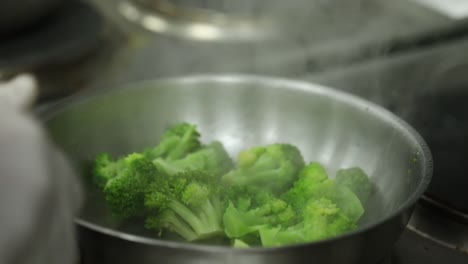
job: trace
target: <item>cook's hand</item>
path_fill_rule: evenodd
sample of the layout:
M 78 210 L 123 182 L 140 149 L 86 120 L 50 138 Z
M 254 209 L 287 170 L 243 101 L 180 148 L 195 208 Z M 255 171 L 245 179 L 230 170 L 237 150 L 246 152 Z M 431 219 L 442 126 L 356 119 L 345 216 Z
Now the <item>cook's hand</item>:
M 22 263 L 72 264 L 77 263 L 77 251 L 74 231 L 73 218 L 79 208 L 80 202 L 80 187 L 73 171 L 62 153 L 52 145 L 41 126 L 27 111 L 28 107 L 34 100 L 37 88 L 34 78 L 28 75 L 22 75 L 6 83 L 0 83 L 0 232 L 0 263 Z
M 37 85 L 35 80 L 32 76 L 25 74 L 19 76 L 8 82 L 0 83 L 0 106 L 12 109 L 25 110 L 30 107 L 33 103 L 37 95 Z

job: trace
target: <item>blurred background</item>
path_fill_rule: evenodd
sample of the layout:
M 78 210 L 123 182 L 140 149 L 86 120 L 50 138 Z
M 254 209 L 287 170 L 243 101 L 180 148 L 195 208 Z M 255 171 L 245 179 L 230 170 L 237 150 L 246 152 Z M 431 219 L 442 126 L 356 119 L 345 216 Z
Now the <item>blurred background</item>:
M 20 1 L 6 1 L 0 3 L 0 78 L 6 78 L 20 72 L 31 72 L 38 76 L 41 86 L 39 108 L 84 90 L 112 87 L 129 82 L 188 74 L 228 72 L 271 75 L 311 81 L 353 93 L 378 103 L 405 119 L 419 131 L 430 145 L 435 161 L 434 178 L 425 200 L 444 212 L 455 215 L 458 222 L 468 223 L 468 166 L 464 165 L 468 158 L 468 144 L 465 138 L 468 133 L 468 44 L 468 0 L 295 0 L 285 1 L 235 0 L 111 0 L 23 1 L 23 12 L 13 12 Z M 413 227 L 468 253 L 468 237 L 452 239 L 443 234 L 428 232 L 424 224 Z

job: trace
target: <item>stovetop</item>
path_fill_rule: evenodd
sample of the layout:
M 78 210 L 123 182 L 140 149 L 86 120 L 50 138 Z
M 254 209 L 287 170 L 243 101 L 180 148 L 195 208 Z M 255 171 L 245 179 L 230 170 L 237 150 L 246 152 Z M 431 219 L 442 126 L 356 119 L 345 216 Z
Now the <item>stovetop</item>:
M 459 264 L 467 263 L 468 259 L 468 255 L 465 253 L 452 250 L 438 244 L 433 241 L 420 236 L 416 233 L 408 230 L 403 233 L 400 241 L 396 245 L 394 250 L 389 259 L 385 260 L 382 264 L 440 264 L 442 263 Z
M 446 263 L 455 264 L 468 263 L 468 215 L 462 215 L 452 211 L 442 205 L 436 203 L 428 198 L 423 198 L 420 203 L 416 206 L 413 216 L 407 228 L 396 245 L 390 257 L 386 262 L 390 264 L 433 264 Z
M 390 254 L 381 262 L 375 264 L 464 264 L 468 263 L 468 223 L 462 224 L 459 217 L 446 212 L 440 212 L 441 209 L 434 208 L 435 205 L 425 200 L 417 205 L 415 211 L 408 227 L 402 234 L 399 240 L 395 245 Z M 434 237 L 427 233 L 435 230 L 439 237 Z M 99 264 L 93 263 L 81 262 L 78 264 Z M 424 230 L 419 229 L 422 226 Z M 448 240 L 442 240 L 443 237 Z

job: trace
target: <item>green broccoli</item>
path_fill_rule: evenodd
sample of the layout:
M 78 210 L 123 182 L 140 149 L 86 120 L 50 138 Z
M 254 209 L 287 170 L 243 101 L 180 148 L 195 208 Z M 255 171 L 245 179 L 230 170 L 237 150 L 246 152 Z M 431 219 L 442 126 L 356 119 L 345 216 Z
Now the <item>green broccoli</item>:
M 338 185 L 345 186 L 347 187 L 355 193 L 364 205 L 366 203 L 373 189 L 373 186 L 369 178 L 366 174 L 362 169 L 357 167 L 352 167 L 354 168 L 342 169 L 337 171 L 336 176 L 336 181 Z
M 158 145 L 153 148 L 147 149 L 143 152 L 145 156 L 149 159 L 153 160 L 159 158 L 169 161 L 180 159 L 184 157 L 189 153 L 197 150 L 200 148 L 201 144 L 199 140 L 200 134 L 197 130 L 196 125 L 189 124 L 184 122 L 174 125 L 166 130 L 163 134 Z
M 214 141 L 208 145 L 196 151 L 189 154 L 181 159 L 171 161 L 162 159 L 156 159 L 154 162 L 157 168 L 169 175 L 173 175 L 185 171 L 193 170 L 198 171 L 207 171 L 215 175 L 220 176 L 233 168 L 233 162 L 222 144 L 218 141 Z
M 266 225 L 270 226 L 287 225 L 295 218 L 295 213 L 289 205 L 283 201 L 277 199 L 258 207 L 249 208 L 248 210 L 243 210 L 235 207 L 231 202 L 225 211 L 223 218 L 223 223 L 227 237 L 232 238 L 241 238 L 248 234 L 256 231 L 261 227 Z
M 250 245 L 247 243 L 239 239 L 235 239 L 232 244 L 233 247 L 236 248 L 250 248 Z
M 265 226 L 259 229 L 259 234 L 261 241 L 261 245 L 264 247 L 275 247 L 296 244 L 303 243 L 307 241 L 304 233 L 305 231 L 302 223 L 297 225 L 288 227 L 277 227 Z
M 346 216 L 332 201 L 324 198 L 316 200 L 312 199 L 308 201 L 302 212 L 302 219 L 300 223 L 296 225 L 284 228 L 278 227 L 262 227 L 259 231 L 263 247 L 268 247 L 281 246 L 300 243 L 311 242 L 334 237 L 353 230 L 356 226 L 353 221 Z
M 142 216 L 144 213 L 144 209 L 143 204 L 147 186 L 157 177 L 158 173 L 154 164 L 143 155 L 137 153 L 133 153 L 122 159 L 120 162 L 126 165 L 121 167 L 121 169 L 116 176 L 108 180 L 106 184 L 104 185 L 103 190 L 107 204 L 111 210 L 115 215 L 125 219 L 138 216 Z
M 223 210 L 220 199 L 220 190 L 218 182 L 218 177 L 204 171 L 184 171 L 170 176 L 160 177 L 153 182 L 147 189 L 144 201 L 144 205 L 149 216 L 146 221 L 146 228 L 151 229 L 156 229 L 160 235 L 165 230 L 169 230 L 179 235 L 188 241 L 206 239 L 222 235 L 223 234 L 222 221 L 222 216 Z
M 353 221 L 334 203 L 328 199 L 322 198 L 318 200 L 311 200 L 304 209 L 303 217 L 306 237 L 308 241 L 314 241 L 334 237 L 354 229 L 356 227 Z
M 275 144 L 254 147 L 243 151 L 238 155 L 235 166 L 221 142 L 214 141 L 207 145 L 202 145 L 199 139 L 200 135 L 194 124 L 179 123 L 166 130 L 157 146 L 145 150 L 141 153 L 134 153 L 115 159 L 108 153 L 101 153 L 94 159 L 92 179 L 95 185 L 101 189 L 108 206 L 112 213 L 122 219 L 144 220 L 145 228 L 156 231 L 156 235 L 176 234 L 186 241 L 199 241 L 205 243 L 228 243 L 237 248 L 247 248 L 257 246 L 271 247 L 310 242 L 334 237 L 355 229 L 364 212 L 363 204 L 368 200 L 373 187 L 368 177 L 359 167 L 338 170 L 335 179 L 329 178 L 326 170 L 319 162 L 312 162 L 306 165 L 298 148 L 289 144 Z
M 293 205 L 296 210 L 300 210 L 305 207 L 307 202 L 311 199 L 327 198 L 334 202 L 352 221 L 356 221 L 360 219 L 364 212 L 364 208 L 358 197 L 346 186 L 338 185 L 335 180 L 329 178 L 325 169 L 322 165 L 316 162 L 312 162 L 305 166 L 303 170 L 299 173 L 299 177 L 292 188 L 285 193 L 283 197 L 287 202 Z
M 227 207 L 223 216 L 223 222 L 225 235 L 229 238 L 233 239 L 237 238 L 241 238 L 249 234 L 259 230 L 264 224 L 261 218 L 264 216 L 258 216 L 253 212 L 244 211 L 239 209 L 235 207 L 233 203 L 229 203 L 228 207 Z
M 145 228 L 149 229 L 153 229 L 158 231 L 158 236 L 162 236 L 163 230 L 166 229 L 172 232 L 176 233 L 182 237 L 187 241 L 193 241 L 198 239 L 198 236 L 194 230 L 186 223 L 179 217 L 177 215 L 174 211 L 170 210 L 164 210 L 158 215 L 151 215 L 146 218 L 145 224 Z
M 297 181 L 294 183 L 293 187 L 286 192 L 283 196 L 287 201 L 294 205 L 294 207 L 299 209 L 303 208 L 310 198 L 320 196 L 323 191 L 323 187 L 329 184 L 329 178 L 325 169 L 320 163 L 315 162 L 311 162 L 304 167 L 299 173 Z
M 277 193 L 281 193 L 290 187 L 294 181 L 297 174 L 304 166 L 304 160 L 299 150 L 294 146 L 287 144 L 273 144 L 262 147 L 256 147 L 243 151 L 238 155 L 237 168 L 224 175 L 222 178 L 224 184 L 228 186 L 238 185 L 251 186 L 257 186 L 268 192 Z
M 270 193 L 263 192 L 258 188 L 254 187 L 234 186 L 228 190 L 228 205 L 224 213 L 223 218 L 224 229 L 225 233 L 228 238 L 243 238 L 247 235 L 258 231 L 261 227 L 266 226 L 290 225 L 296 221 L 296 213 L 289 204 Z
M 348 188 L 344 186 L 340 186 L 336 184 L 331 188 L 329 195 L 323 196 L 329 199 L 335 203 L 346 216 L 350 218 L 354 222 L 359 221 L 364 214 L 365 210 L 363 205 L 359 199 L 354 192 L 353 192 Z
M 113 160 L 109 153 L 100 153 L 95 157 L 93 164 L 92 180 L 95 185 L 100 188 L 104 188 L 104 187 L 109 180 L 115 177 L 122 171 L 125 166 L 124 159 L 117 160 Z

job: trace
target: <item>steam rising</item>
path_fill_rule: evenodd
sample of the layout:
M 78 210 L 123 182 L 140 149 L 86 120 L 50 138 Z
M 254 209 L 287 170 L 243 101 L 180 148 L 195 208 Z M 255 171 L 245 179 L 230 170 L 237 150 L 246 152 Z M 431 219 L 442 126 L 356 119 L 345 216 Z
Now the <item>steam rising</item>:
M 170 30 L 172 25 L 178 25 L 182 21 L 190 22 L 192 18 L 185 13 L 172 12 L 169 16 L 169 22 L 143 17 L 147 27 L 156 26 L 160 32 L 146 36 L 151 43 L 145 46 L 147 50 L 139 51 L 135 59 L 138 63 L 133 73 L 137 79 L 141 79 L 172 75 L 228 72 L 262 74 L 289 77 L 302 77 L 342 66 L 348 66 L 364 58 L 385 54 L 389 48 L 386 43 L 390 36 L 406 34 L 406 22 L 391 16 L 408 5 L 408 1 L 361 0 L 208 0 L 201 1 L 175 0 L 155 1 L 151 0 L 134 1 L 147 8 L 142 10 L 158 10 L 159 3 L 163 2 L 180 5 L 185 8 L 194 7 L 224 15 L 234 21 L 245 23 L 256 36 L 272 31 L 268 38 L 254 39 L 240 42 L 232 41 L 237 33 L 229 26 L 220 30 L 222 34 L 232 37 L 226 42 L 215 38 L 220 34 L 211 28 L 199 25 L 193 30 L 179 30 L 177 37 Z M 209 41 L 198 41 L 201 37 Z M 135 13 L 130 11 L 129 14 L 134 17 Z M 219 22 L 224 25 L 230 22 Z
M 197 34 L 188 34 L 181 38 L 165 32 L 150 36 L 151 45 L 147 45 L 147 50 L 140 51 L 135 59 L 138 63 L 130 69 L 129 75 L 136 79 L 144 79 L 165 76 L 206 73 L 222 73 L 229 72 L 253 74 L 262 74 L 295 78 L 304 78 L 357 94 L 389 108 L 401 116 L 409 118 L 413 112 L 418 93 L 425 89 L 426 85 L 416 82 L 430 72 L 428 68 L 417 68 L 411 63 L 399 73 L 387 72 L 380 61 L 371 62 L 368 66 L 375 73 L 364 78 L 352 78 L 353 74 L 367 69 L 359 65 L 359 60 L 378 57 L 384 58 L 391 48 L 387 42 L 393 36 L 402 36 L 410 32 L 408 22 L 400 19 L 397 15 L 391 15 L 392 11 L 396 14 L 408 7 L 408 1 L 364 0 L 207 0 L 165 0 L 188 7 L 195 7 L 222 13 L 234 18 L 241 17 L 249 21 L 255 19 L 262 22 L 254 25 L 259 33 L 273 28 L 272 38 L 240 42 L 216 41 L 212 30 L 210 41 L 200 41 L 196 38 Z M 141 4 L 155 8 L 156 0 L 140 1 Z M 409 75 L 408 80 L 395 80 L 395 74 Z M 393 58 L 384 63 L 390 65 L 398 63 Z M 208 31 L 198 30 L 199 34 Z M 411 92 L 404 88 L 412 88 Z M 415 8 L 414 15 L 418 15 Z M 387 192 L 399 191 L 395 189 Z M 227 30 L 225 34 L 232 33 Z
M 408 5 L 408 1 L 346 0 L 282 0 L 260 1 L 248 0 L 226 1 L 214 0 L 196 1 L 172 0 L 178 3 L 200 8 L 205 8 L 235 16 L 246 15 L 270 22 L 274 29 L 272 39 L 233 44 L 219 43 L 202 43 L 182 41 L 176 49 L 178 53 L 165 53 L 168 57 L 164 59 L 169 74 L 216 72 L 240 72 L 252 74 L 264 74 L 296 78 L 303 78 L 308 75 L 312 80 L 357 94 L 386 107 L 403 117 L 410 118 L 414 110 L 419 87 L 417 83 L 412 84 L 413 92 L 405 91 L 405 97 L 401 95 L 405 86 L 395 87 L 400 89 L 384 89 L 396 84 L 393 73 L 385 72 L 378 61 L 374 62 L 375 69 L 374 74 L 367 79 L 354 79 L 347 76 L 360 71 L 359 60 L 363 58 L 385 57 L 391 47 L 387 41 L 391 36 L 404 35 L 406 25 L 396 17 L 383 16 L 382 10 L 397 10 Z M 381 201 L 377 198 L 375 203 L 368 206 L 369 217 L 371 222 L 388 213 L 381 206 Z M 384 190 L 392 197 L 403 197 L 404 189 L 392 188 Z M 427 74 L 426 69 L 407 68 L 409 74 L 414 74 L 420 77 Z M 388 199 L 388 209 L 398 207 L 402 201 Z M 385 163 L 385 157 L 380 157 L 379 162 Z M 392 140 L 386 144 L 396 144 Z M 266 24 L 257 24 L 260 28 Z M 331 73 L 325 73 L 332 68 Z M 394 27 L 388 25 L 400 25 Z M 381 184 L 387 186 L 392 184 Z

